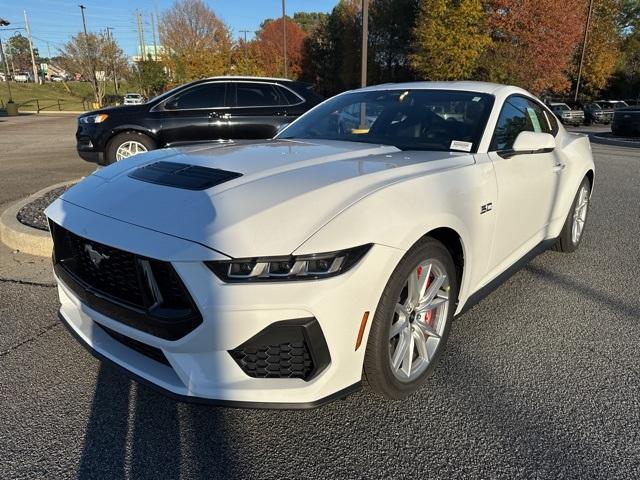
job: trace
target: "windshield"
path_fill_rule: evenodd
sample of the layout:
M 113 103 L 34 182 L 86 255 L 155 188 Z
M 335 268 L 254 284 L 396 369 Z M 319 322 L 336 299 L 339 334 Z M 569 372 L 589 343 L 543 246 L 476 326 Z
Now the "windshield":
M 566 104 L 557 104 L 555 107 L 555 109 L 565 111 L 569 111 L 570 109 L 570 107 Z
M 296 139 L 315 139 L 338 140 L 391 145 L 404 150 L 424 150 L 476 152 L 481 137 L 494 100 L 493 96 L 481 93 L 439 90 L 386 90 L 382 91 L 361 91 L 336 96 L 308 113 L 280 133 L 277 138 Z

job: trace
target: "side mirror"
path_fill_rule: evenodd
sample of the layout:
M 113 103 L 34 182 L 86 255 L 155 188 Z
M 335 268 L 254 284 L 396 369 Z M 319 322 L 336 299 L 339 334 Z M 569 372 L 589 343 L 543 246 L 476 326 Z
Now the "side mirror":
M 548 153 L 553 151 L 556 147 L 555 137 L 548 133 L 524 131 L 516 136 L 512 149 L 498 152 L 498 154 L 504 158 L 509 158 L 516 155 Z

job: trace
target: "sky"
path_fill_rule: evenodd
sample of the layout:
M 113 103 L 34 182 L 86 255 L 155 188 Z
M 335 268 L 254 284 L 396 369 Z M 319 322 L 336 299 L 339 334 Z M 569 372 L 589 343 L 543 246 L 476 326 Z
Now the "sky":
M 55 56 L 64 43 L 73 35 L 82 30 L 82 20 L 79 4 L 84 4 L 87 29 L 91 32 L 103 31 L 107 27 L 113 27 L 112 33 L 124 51 L 129 56 L 137 54 L 139 42 L 134 14 L 136 10 L 140 10 L 143 17 L 145 44 L 152 45 L 151 13 L 161 13 L 173 4 L 173 0 L 0 0 L 0 17 L 11 22 L 10 26 L 0 28 L 0 37 L 3 41 L 8 38 L 25 26 L 23 10 L 26 10 L 35 47 L 38 48 L 41 56 Z M 235 39 L 241 36 L 240 30 L 256 31 L 263 19 L 281 16 L 282 0 L 205 0 L 205 2 L 230 28 Z M 288 16 L 298 11 L 317 11 L 328 12 L 336 5 L 338 0 L 286 0 L 286 9 Z

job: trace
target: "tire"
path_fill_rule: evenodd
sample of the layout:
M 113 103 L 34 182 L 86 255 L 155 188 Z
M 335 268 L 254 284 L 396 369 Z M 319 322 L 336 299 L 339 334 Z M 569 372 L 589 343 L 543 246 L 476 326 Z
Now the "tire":
M 583 238 L 587 220 L 590 202 L 591 186 L 589 179 L 585 177 L 580 185 L 572 203 L 571 208 L 561 232 L 554 245 L 554 250 L 565 253 L 570 253 L 575 251 L 579 246 Z M 575 236 L 574 225 L 576 222 L 576 214 L 582 219 L 582 226 L 578 233 L 577 237 Z M 584 202 L 584 216 L 576 210 L 580 202 Z
M 450 254 L 443 244 L 433 238 L 425 237 L 412 247 L 401 260 L 388 281 L 383 292 L 372 322 L 364 360 L 364 373 L 369 384 L 376 393 L 391 399 L 402 399 L 417 390 L 437 365 L 446 344 L 457 301 L 458 283 L 455 266 Z M 415 312 L 410 316 L 404 311 L 402 319 L 396 308 L 406 296 L 405 304 L 410 304 L 408 280 L 410 275 L 416 274 L 418 285 L 426 267 L 430 275 L 426 285 L 426 292 L 438 288 L 438 293 L 431 304 L 442 302 L 445 295 L 449 297 L 441 306 L 420 316 Z M 415 351 L 408 355 L 399 354 L 403 338 L 414 346 Z M 392 357 L 396 356 L 405 358 L 399 369 L 394 367 Z M 438 333 L 438 337 L 423 334 L 426 324 L 432 332 Z M 443 274 L 445 277 L 441 289 L 434 284 L 439 282 Z M 399 326 L 406 324 L 396 336 L 392 336 Z M 415 338 L 428 339 L 419 345 Z M 421 356 L 421 352 L 427 352 L 427 361 Z M 411 374 L 405 378 L 406 372 L 402 369 L 408 370 Z M 410 356 L 413 360 L 405 361 Z
M 109 141 L 106 151 L 105 160 L 108 165 L 120 160 L 117 156 L 118 149 L 129 142 L 141 145 L 140 149 L 144 148 L 147 151 L 153 150 L 157 148 L 155 141 L 146 135 L 139 132 L 131 131 L 133 132 L 126 132 L 118 134 Z

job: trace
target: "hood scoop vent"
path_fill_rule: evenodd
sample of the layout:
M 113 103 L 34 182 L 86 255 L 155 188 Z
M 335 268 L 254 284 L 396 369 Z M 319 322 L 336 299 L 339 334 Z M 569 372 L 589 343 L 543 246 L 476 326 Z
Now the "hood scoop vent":
M 234 172 L 212 168 L 163 161 L 159 161 L 139 168 L 130 173 L 128 177 L 138 180 L 150 183 L 182 189 L 195 190 L 204 190 L 226 182 L 242 176 L 241 173 Z

